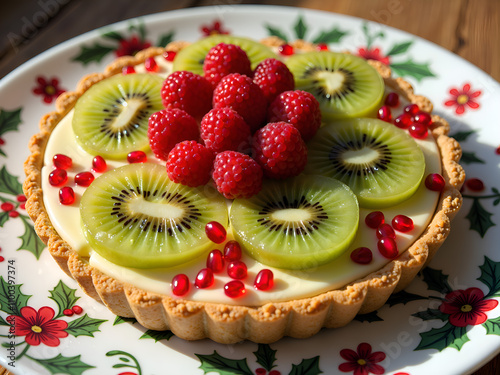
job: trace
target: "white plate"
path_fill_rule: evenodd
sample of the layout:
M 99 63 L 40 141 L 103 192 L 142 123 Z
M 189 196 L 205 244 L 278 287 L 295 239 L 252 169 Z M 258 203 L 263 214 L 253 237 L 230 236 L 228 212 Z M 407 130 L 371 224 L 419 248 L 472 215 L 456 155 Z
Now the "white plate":
M 19 217 L 0 210 L 1 283 L 0 364 L 16 373 L 119 374 L 201 374 L 211 372 L 225 374 L 255 374 L 259 368 L 278 371 L 270 374 L 297 374 L 342 373 L 338 366 L 349 361 L 340 354 L 343 349 L 355 350 L 360 343 L 368 343 L 372 351 L 384 354 L 371 357 L 382 372 L 371 369 L 371 373 L 407 373 L 412 375 L 433 373 L 452 374 L 471 372 L 489 360 L 500 350 L 500 308 L 480 301 L 473 305 L 473 312 L 485 311 L 487 320 L 483 323 L 460 328 L 453 326 L 454 314 L 429 315 L 425 312 L 437 312 L 447 292 L 475 287 L 495 301 L 500 295 L 500 258 L 498 251 L 500 232 L 494 225 L 499 223 L 500 156 L 496 150 L 500 145 L 499 111 L 500 85 L 486 74 L 460 58 L 430 43 L 405 33 L 376 24 L 345 16 L 296 8 L 252 6 L 216 6 L 175 11 L 123 22 L 82 35 L 44 53 L 8 75 L 0 82 L 0 201 L 12 203 Z M 86 47 L 88 57 L 96 46 L 110 51 L 118 47 L 117 35 L 128 38 L 142 29 L 145 38 L 154 44 L 169 34 L 174 39 L 196 40 L 203 35 L 202 25 L 211 25 L 220 19 L 222 30 L 259 39 L 277 31 L 291 40 L 300 37 L 313 41 L 324 35 L 330 48 L 358 52 L 360 48 L 377 48 L 396 73 L 403 76 L 415 85 L 416 91 L 429 97 L 435 104 L 435 111 L 450 121 L 453 134 L 461 140 L 464 152 L 464 166 L 469 177 L 477 177 L 485 183 L 485 190 L 475 193 L 466 189 L 463 208 L 454 222 L 452 234 L 430 265 L 430 269 L 411 284 L 406 293 L 400 294 L 376 313 L 336 330 L 324 330 L 314 337 L 306 340 L 285 339 L 270 345 L 259 345 L 247 342 L 236 345 L 219 345 L 210 341 L 186 342 L 166 333 L 158 335 L 129 322 L 115 324 L 115 317 L 100 304 L 83 295 L 74 282 L 57 268 L 47 251 L 37 246 L 31 224 L 17 199 L 23 178 L 23 163 L 28 154 L 27 146 L 30 136 L 36 132 L 39 118 L 54 107 L 32 92 L 38 77 L 58 79 L 60 88 L 71 90 L 85 73 L 99 71 L 115 57 L 112 52 L 105 54 L 100 62 L 91 61 L 84 64 L 76 59 Z M 45 345 L 27 346 L 24 334 L 9 339 L 8 309 L 27 305 L 38 311 L 59 311 L 76 303 L 83 308 L 82 314 L 57 318 L 68 323 L 67 334 L 53 347 Z M 462 90 L 466 84 L 470 85 L 469 93 L 481 92 L 474 100 L 479 108 L 466 107 L 463 113 L 457 112 L 458 105 L 446 103 L 456 97 L 454 89 Z

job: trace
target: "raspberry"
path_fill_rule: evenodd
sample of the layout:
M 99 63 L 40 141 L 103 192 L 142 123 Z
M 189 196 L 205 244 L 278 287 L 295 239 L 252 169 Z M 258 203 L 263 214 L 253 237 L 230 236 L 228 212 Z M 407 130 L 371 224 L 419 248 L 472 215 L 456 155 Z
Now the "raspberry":
M 187 140 L 199 140 L 199 131 L 197 123 L 193 117 L 183 110 L 175 108 L 161 110 L 152 114 L 149 119 L 148 135 L 150 147 L 157 158 L 166 161 L 171 150 L 177 143 Z
M 295 86 L 293 75 L 285 64 L 279 60 L 272 58 L 268 58 L 258 64 L 254 72 L 253 80 L 263 91 L 269 103 L 270 103 L 281 93 L 285 91 L 293 90 Z
M 179 143 L 173 148 L 169 154 L 166 165 L 169 178 L 174 182 L 189 186 L 194 187 L 206 184 L 209 180 L 214 158 L 214 154 L 203 145 L 195 141 L 184 141 Z
M 162 102 L 165 108 L 179 108 L 184 110 L 198 120 L 211 109 L 211 105 L 213 89 L 210 83 L 204 77 L 188 71 L 176 71 L 167 77 L 163 83 L 161 91 Z
M 261 167 L 250 156 L 234 151 L 225 151 L 218 154 L 215 159 L 212 175 L 218 190 L 226 199 L 244 198 L 249 198 L 260 191 L 262 186 L 263 173 Z
M 307 162 L 307 148 L 298 130 L 293 125 L 283 122 L 277 122 L 268 124 L 254 134 L 253 143 L 253 150 L 255 159 L 263 169 L 266 176 L 272 178 L 282 179 L 298 175 L 303 171 Z
M 224 76 L 214 90 L 213 97 L 213 108 L 229 107 L 239 113 L 250 127 L 252 133 L 262 126 L 265 120 L 267 109 L 267 101 L 262 90 L 258 85 L 254 83 L 250 77 L 236 73 Z
M 220 43 L 210 49 L 204 60 L 203 69 L 205 78 L 215 87 L 224 76 L 233 73 L 238 73 L 250 76 L 252 73 L 250 61 L 245 51 L 238 46 L 232 44 Z
M 216 108 L 207 113 L 203 118 L 201 122 L 200 133 L 206 147 L 217 153 L 222 151 L 231 150 L 235 151 L 242 150 L 249 145 L 250 133 L 250 128 L 239 114 L 231 108 Z
M 301 90 L 287 91 L 280 94 L 270 105 L 268 111 L 268 122 L 275 122 L 283 121 L 291 124 L 297 128 L 300 132 L 304 141 L 307 141 L 315 135 L 321 124 L 321 113 L 317 99 L 311 93 Z

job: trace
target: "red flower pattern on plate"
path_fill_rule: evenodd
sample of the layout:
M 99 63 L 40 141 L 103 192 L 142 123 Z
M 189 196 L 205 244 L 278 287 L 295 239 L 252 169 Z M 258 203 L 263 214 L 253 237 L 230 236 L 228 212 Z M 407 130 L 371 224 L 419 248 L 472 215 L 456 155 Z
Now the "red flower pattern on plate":
M 480 106 L 476 99 L 483 93 L 479 90 L 473 91 L 470 84 L 466 83 L 461 89 L 455 88 L 450 89 L 449 92 L 452 97 L 450 100 L 445 101 L 444 106 L 455 107 L 455 112 L 458 116 L 464 114 L 467 108 L 474 109 L 478 109 Z
M 61 94 L 65 92 L 65 90 L 59 87 L 59 79 L 54 77 L 48 79 L 42 76 L 37 76 L 36 78 L 37 86 L 33 88 L 32 92 L 36 95 L 42 96 L 45 103 L 49 104 Z
M 151 46 L 151 43 L 145 40 L 141 40 L 138 36 L 134 35 L 127 39 L 123 39 L 119 41 L 119 46 L 115 53 L 116 57 L 127 56 L 134 56 L 138 52 Z
M 21 316 L 13 315 L 9 316 L 7 320 L 14 328 L 14 334 L 17 336 L 26 336 L 25 340 L 28 345 L 37 346 L 41 343 L 51 347 L 55 347 L 59 345 L 60 341 L 59 338 L 63 338 L 68 336 L 68 334 L 65 330 L 68 326 L 67 322 L 62 320 L 53 320 L 55 313 L 53 309 L 47 306 L 44 306 L 37 311 L 32 307 L 26 306 L 20 309 Z
M 359 48 L 358 51 L 358 56 L 359 56 L 366 59 L 379 61 L 385 65 L 389 65 L 390 61 L 388 56 L 382 56 L 380 48 Z
M 444 302 L 440 305 L 439 310 L 444 313 L 449 315 L 449 323 L 458 327 L 464 327 L 468 325 L 478 325 L 484 323 L 487 319 L 485 312 L 493 309 L 498 305 L 498 301 L 493 299 L 484 299 L 484 293 L 478 288 L 473 287 L 465 290 L 457 290 L 447 294 Z
M 358 346 L 356 351 L 349 349 L 344 349 L 340 351 L 340 355 L 346 362 L 339 364 L 339 370 L 343 372 L 351 372 L 355 375 L 382 374 L 386 371 L 382 366 L 376 364 L 386 359 L 386 354 L 380 351 L 376 352 L 372 352 L 372 348 L 370 344 L 366 343 L 360 343 Z
M 212 24 L 208 25 L 203 25 L 201 26 L 201 30 L 204 36 L 207 36 L 219 34 L 230 34 L 229 30 L 225 30 L 221 22 L 217 20 L 215 20 Z

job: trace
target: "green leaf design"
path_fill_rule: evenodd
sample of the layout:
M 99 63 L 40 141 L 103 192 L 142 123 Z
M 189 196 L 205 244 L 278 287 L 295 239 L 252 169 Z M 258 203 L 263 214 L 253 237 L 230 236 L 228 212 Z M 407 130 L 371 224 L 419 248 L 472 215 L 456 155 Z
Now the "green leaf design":
M 253 352 L 257 359 L 257 363 L 258 363 L 263 366 L 262 367 L 268 371 L 275 367 L 274 363 L 276 360 L 276 350 L 272 349 L 269 345 L 265 344 L 259 344 L 258 346 L 258 350 L 254 352 Z
M 106 356 L 110 357 L 114 356 L 118 356 L 118 359 L 124 363 L 119 363 L 112 366 L 114 368 L 126 368 L 124 367 L 131 368 L 137 370 L 138 374 L 141 375 L 142 371 L 140 366 L 137 360 L 132 354 L 119 350 L 113 350 L 106 353 Z M 132 361 L 133 363 L 130 362 Z
M 303 359 L 301 363 L 298 365 L 292 365 L 292 369 L 290 373 L 290 375 L 314 375 L 321 374 L 322 372 L 319 368 L 319 356 L 318 356 L 308 359 Z
M 412 77 L 419 81 L 420 81 L 424 78 L 433 77 L 437 77 L 430 69 L 428 64 L 423 64 L 415 62 L 411 59 L 407 60 L 409 61 L 396 63 L 391 63 L 390 66 L 394 73 L 402 77 Z
M 22 188 L 22 184 L 18 182 L 18 179 L 7 171 L 5 164 L 0 171 L 0 192 L 12 195 L 18 195 L 23 193 Z
M 175 335 L 170 331 L 162 331 L 148 330 L 139 338 L 142 339 L 154 339 L 155 343 L 161 340 L 168 340 Z
M 473 152 L 462 151 L 462 156 L 460 160 L 462 162 L 466 164 L 471 164 L 476 163 L 483 164 L 487 163 L 485 161 L 477 157 L 475 153 Z
M 286 36 L 284 32 L 277 28 L 270 25 L 265 25 L 266 29 L 267 29 L 270 36 L 274 36 L 278 37 L 282 39 L 286 42 L 288 42 L 288 38 Z
M 194 354 L 199 358 L 201 362 L 200 368 L 204 371 L 205 374 L 212 372 L 217 373 L 221 375 L 253 375 L 253 373 L 248 367 L 246 359 L 235 360 L 226 358 L 221 356 L 215 350 L 214 353 L 210 355 L 206 355 Z
M 443 294 L 449 294 L 452 290 L 448 282 L 448 275 L 444 275 L 441 270 L 436 270 L 429 267 L 426 267 L 422 272 L 423 277 L 424 281 L 428 285 L 428 289 L 436 291 Z
M 131 324 L 137 323 L 137 320 L 135 318 L 131 318 L 116 316 L 115 321 L 114 319 L 113 325 L 116 325 L 124 323 L 133 323 Z
M 392 56 L 404 53 L 408 51 L 413 42 L 411 41 L 407 41 L 409 42 L 406 42 L 395 44 L 387 54 L 387 56 Z
M 305 36 L 307 31 L 307 27 L 304 22 L 304 20 L 302 16 L 299 16 L 297 22 L 294 27 L 295 34 L 297 39 L 301 39 L 305 40 Z
M 473 197 L 473 202 L 469 212 L 466 217 L 470 223 L 470 229 L 475 231 L 479 233 L 481 237 L 484 237 L 489 228 L 496 225 L 491 219 L 492 213 L 488 212 L 481 204 L 479 199 Z
M 453 137 L 456 141 L 461 142 L 466 141 L 470 136 L 476 133 L 475 129 L 470 131 L 464 131 L 458 132 L 450 136 Z
M 65 309 L 71 309 L 80 297 L 76 297 L 75 292 L 77 290 L 70 288 L 60 280 L 56 287 L 50 291 L 50 298 L 55 301 L 58 307 L 59 311 L 55 318 L 62 316 Z
M 312 42 L 318 44 L 322 43 L 327 44 L 339 43 L 342 38 L 348 34 L 348 32 L 344 31 L 341 30 L 336 27 L 333 27 L 333 28 L 329 30 L 324 31 L 326 30 L 321 31 L 319 35 L 314 38 Z
M 99 326 L 108 320 L 96 319 L 92 318 L 85 314 L 85 315 L 75 320 L 70 321 L 66 329 L 66 333 L 67 332 L 75 337 L 82 336 L 87 336 L 94 337 L 93 333 L 100 331 Z
M 45 244 L 40 239 L 36 233 L 30 221 L 24 216 L 20 216 L 21 219 L 24 225 L 25 230 L 23 235 L 18 237 L 22 240 L 22 244 L 18 250 L 26 250 L 30 252 L 37 258 L 35 259 L 39 259 L 42 252 L 45 248 Z
M 442 313 L 439 309 L 430 309 L 429 307 L 429 309 L 412 314 L 412 315 L 425 321 L 430 320 L 434 320 L 438 319 L 443 321 L 447 321 L 450 315 Z
M 360 322 L 367 322 L 371 323 L 372 322 L 383 321 L 383 319 L 378 316 L 377 311 L 375 311 L 370 313 L 357 315 L 354 319 Z
M 1 211 L 3 212 L 0 212 L 0 227 L 4 227 L 3 226 L 9 219 L 9 213 L 5 211 Z
M 447 324 L 440 328 L 436 328 L 426 332 L 420 333 L 421 341 L 415 350 L 437 349 L 439 352 L 448 347 L 457 349 L 459 351 L 466 342 L 470 341 L 466 332 L 466 327 L 458 327 L 454 326 L 448 322 Z
M 498 317 L 493 319 L 487 320 L 484 324 L 483 322 L 483 326 L 486 330 L 486 334 L 496 335 L 500 336 L 500 317 Z
M 397 304 L 406 304 L 406 303 L 418 300 L 424 300 L 428 298 L 419 295 L 407 292 L 403 290 L 403 291 L 397 293 L 390 296 L 387 302 L 391 307 Z
M 102 34 L 102 37 L 108 39 L 109 39 L 120 42 L 120 41 L 124 39 L 123 35 L 115 31 L 110 31 Z
M 11 111 L 3 110 L 5 109 L 0 109 L 0 136 L 7 132 L 12 131 L 17 131 L 18 127 L 21 122 L 21 115 L 22 107 Z
M 83 45 L 79 54 L 73 58 L 73 61 L 81 62 L 84 66 L 90 63 L 94 62 L 99 63 L 104 57 L 116 48 L 104 45 L 97 43 L 89 47 Z
M 0 310 L 5 312 L 8 314 L 20 316 L 20 309 L 28 305 L 28 301 L 32 296 L 21 293 L 21 288 L 22 284 L 14 284 L 9 278 L 8 273 L 9 269 L 7 264 L 7 279 L 0 275 Z
M 56 357 L 47 359 L 39 359 L 31 357 L 30 358 L 44 367 L 52 374 L 60 374 L 79 375 L 87 370 L 95 367 L 85 363 L 80 360 L 81 355 L 70 357 L 66 357 L 60 354 L 59 353 Z
M 477 280 L 481 281 L 484 284 L 489 288 L 489 292 L 485 296 L 484 298 L 493 297 L 491 296 L 500 297 L 500 262 L 494 262 L 489 258 L 485 256 L 484 264 L 480 266 L 481 274 Z
M 175 35 L 174 31 L 173 31 L 166 34 L 163 34 L 159 39 L 157 46 L 164 47 L 174 40 L 174 35 Z

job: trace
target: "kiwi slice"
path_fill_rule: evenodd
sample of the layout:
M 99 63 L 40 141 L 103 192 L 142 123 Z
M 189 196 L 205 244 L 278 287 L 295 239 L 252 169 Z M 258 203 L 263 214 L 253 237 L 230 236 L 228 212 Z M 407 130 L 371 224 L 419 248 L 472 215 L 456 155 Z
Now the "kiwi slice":
M 309 176 L 301 175 L 285 181 L 266 180 L 260 193 L 248 199 L 234 199 L 230 211 L 230 219 L 234 236 L 249 255 L 266 265 L 284 269 L 303 269 L 316 267 L 329 262 L 346 251 L 353 240 L 357 231 L 359 218 L 359 209 L 356 197 L 346 185 L 337 180 L 322 176 Z
M 264 45 L 250 39 L 229 35 L 219 35 L 221 34 L 207 37 L 195 42 L 184 48 L 176 55 L 173 64 L 173 71 L 188 70 L 200 75 L 204 75 L 203 68 L 203 64 L 205 57 L 211 48 L 220 43 L 233 44 L 238 46 L 244 50 L 250 60 L 252 69 L 253 69 L 263 60 L 267 58 L 277 58 L 276 54 L 271 49 Z
M 137 150 L 147 151 L 149 147 L 147 132 L 148 126 L 148 120 L 151 114 L 163 108 L 160 91 L 163 81 L 159 76 L 151 74 L 133 74 L 123 75 L 119 74 L 101 81 L 92 86 L 80 97 L 75 106 L 72 124 L 77 142 L 83 149 L 92 154 L 114 159 L 124 158 L 129 152 Z
M 417 189 L 422 179 L 425 168 L 425 159 L 422 151 L 414 139 L 405 131 L 381 120 L 370 118 L 354 119 L 346 120 L 333 124 L 328 124 L 321 128 L 308 144 L 308 162 L 304 173 L 319 174 L 340 180 L 348 185 L 357 196 L 361 207 L 370 208 L 381 208 L 395 205 L 409 198 Z
M 334 120 L 343 118 L 360 117 L 368 117 L 375 113 L 379 106 L 384 94 L 384 82 L 379 73 L 362 58 L 347 54 L 324 51 L 322 52 L 310 52 L 291 56 L 285 62 L 294 76 L 296 89 L 310 92 L 318 99 L 322 113 L 324 119 Z
M 82 195 L 80 207 L 81 225 L 86 239 L 95 251 L 108 260 L 122 266 L 141 268 L 169 267 L 193 260 L 212 246 L 205 233 L 205 224 L 214 220 L 224 225 L 228 224 L 228 213 L 226 201 L 219 195 L 206 193 L 206 189 L 192 188 L 170 181 L 164 166 L 150 163 L 125 165 L 102 175 L 94 180 Z

